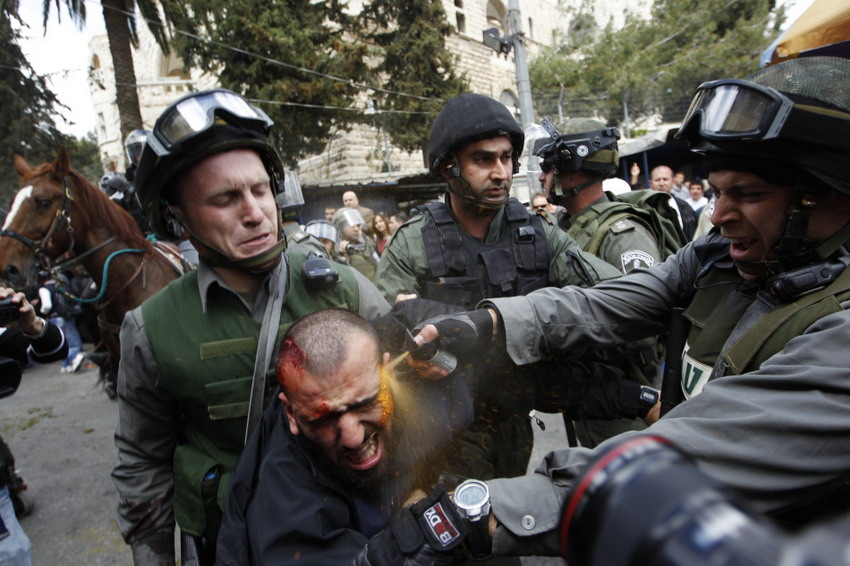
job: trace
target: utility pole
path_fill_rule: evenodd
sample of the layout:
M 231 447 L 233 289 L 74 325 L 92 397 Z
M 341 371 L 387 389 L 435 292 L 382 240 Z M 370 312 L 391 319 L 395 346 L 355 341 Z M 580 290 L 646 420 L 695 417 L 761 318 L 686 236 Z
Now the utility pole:
M 534 120 L 534 110 L 524 44 L 523 40 L 524 36 L 521 26 L 521 14 L 519 8 L 519 0 L 509 0 L 508 26 L 510 35 L 501 37 L 497 28 L 491 28 L 483 31 L 483 43 L 498 52 L 508 54 L 513 47 L 514 52 L 517 89 L 519 98 L 521 127 L 525 130 Z M 529 194 L 532 187 L 536 186 L 539 170 L 538 159 L 530 153 L 529 148 L 525 149 L 526 157 Z

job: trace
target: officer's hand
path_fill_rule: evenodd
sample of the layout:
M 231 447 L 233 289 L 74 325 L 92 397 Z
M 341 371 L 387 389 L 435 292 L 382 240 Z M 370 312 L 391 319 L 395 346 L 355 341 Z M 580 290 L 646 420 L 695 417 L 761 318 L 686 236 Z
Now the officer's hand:
M 456 549 L 460 546 L 467 533 L 466 526 L 444 488 L 440 484 L 431 494 L 411 506 L 404 509 L 393 519 L 390 526 L 371 538 L 353 561 L 351 566 L 448 566 L 454 563 Z
M 420 325 L 421 329 L 413 340 L 419 345 L 438 341 L 439 347 L 448 351 L 456 356 L 462 355 L 488 343 L 492 338 L 497 319 L 496 310 L 485 308 L 466 312 L 441 316 L 430 320 Z

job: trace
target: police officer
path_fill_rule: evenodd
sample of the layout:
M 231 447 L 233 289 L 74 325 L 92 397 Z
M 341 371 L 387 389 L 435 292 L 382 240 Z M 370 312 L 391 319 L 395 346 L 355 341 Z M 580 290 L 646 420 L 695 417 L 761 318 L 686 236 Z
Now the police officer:
M 489 344 L 495 328 L 516 363 L 531 363 L 550 350 L 570 349 L 585 344 L 624 342 L 662 331 L 674 306 L 683 306 L 690 325 L 681 388 L 688 399 L 644 432 L 671 442 L 696 459 L 703 471 L 739 491 L 758 510 L 775 513 L 790 509 L 782 518 L 806 523 L 837 501 L 846 511 L 846 500 L 829 494 L 846 479 L 850 464 L 850 389 L 847 382 L 850 277 L 850 147 L 845 131 L 850 121 L 850 60 L 811 56 L 767 67 L 745 80 L 726 79 L 704 83 L 698 89 L 678 135 L 705 156 L 703 166 L 717 195 L 712 220 L 715 228 L 652 270 L 639 270 L 591 289 L 546 289 L 524 297 L 488 301 L 491 327 L 469 323 L 484 318 L 458 316 L 424 328 L 418 341 L 465 332 L 464 349 L 477 339 Z M 595 453 L 578 449 L 552 453 L 536 473 L 526 477 L 488 482 L 495 527 L 492 549 L 508 554 L 538 552 L 556 554 L 562 501 L 572 489 L 572 481 Z M 455 347 L 441 339 L 442 348 Z
M 527 131 L 527 143 L 531 144 L 533 154 L 540 158 L 540 182 L 556 204 L 565 208 L 567 213 L 559 218 L 558 225 L 573 238 L 584 251 L 596 255 L 624 273 L 639 267 L 648 268 L 664 259 L 646 217 L 651 211 L 621 200 L 603 190 L 603 181 L 615 175 L 619 166 L 618 140 L 620 136 L 617 129 L 588 118 L 572 118 L 557 128 L 547 118 L 540 124 L 533 124 Z M 647 386 L 660 387 L 659 357 L 654 337 L 630 345 L 628 357 L 619 352 L 599 357 L 619 366 L 634 380 Z M 577 435 L 583 446 L 593 447 L 603 440 L 626 430 L 645 428 L 642 421 L 621 419 L 614 421 L 583 421 L 576 424 Z M 664 198 L 651 192 L 645 195 Z
M 135 177 L 141 205 L 158 235 L 191 240 L 200 253 L 199 266 L 126 315 L 121 334 L 122 357 L 118 382 L 119 421 L 115 437 L 119 460 L 112 475 L 119 493 L 119 528 L 132 548 L 135 564 L 174 564 L 174 519 L 202 563 L 213 563 L 215 542 L 230 472 L 246 438 L 246 427 L 254 423 L 253 415 L 266 404 L 273 380 L 266 380 L 279 331 L 302 315 L 329 306 L 345 307 L 371 319 L 390 308 L 371 283 L 353 271 L 339 265 L 339 281 L 333 285 L 307 289 L 301 272 L 308 255 L 298 252 L 286 253 L 275 196 L 282 189 L 283 169 L 279 155 L 268 139 L 272 123 L 266 114 L 232 91 L 216 89 L 187 95 L 166 108 L 148 137 Z
M 339 234 L 339 242 L 338 251 L 342 260 L 371 280 L 375 281 L 378 262 L 378 256 L 374 240 L 364 232 L 365 221 L 360 212 L 355 208 L 342 207 L 333 215 L 333 223 Z
M 313 252 L 325 258 L 329 258 L 324 245 L 316 238 L 300 227 L 300 215 L 305 202 L 299 179 L 295 171 L 286 171 L 284 182 L 285 190 L 278 194 L 277 200 L 282 219 L 283 234 L 286 239 L 288 249 L 302 251 L 306 253 Z
M 444 202 L 428 204 L 394 233 L 380 260 L 376 283 L 389 302 L 412 295 L 471 308 L 483 298 L 520 295 L 550 285 L 591 285 L 602 279 L 619 276 L 619 272 L 603 261 L 582 252 L 571 238 L 543 218 L 532 214 L 509 193 L 524 141 L 523 131 L 509 111 L 499 101 L 477 94 L 463 94 L 448 101 L 435 119 L 430 135 L 429 160 L 431 172 L 447 182 L 448 191 Z M 528 414 L 533 407 L 544 411 L 537 397 L 545 390 L 533 376 L 542 373 L 539 367 L 515 378 L 516 367 L 503 356 L 480 356 L 470 358 L 461 366 L 473 366 L 478 380 L 476 388 L 476 419 L 457 460 L 465 464 L 464 473 L 516 475 L 525 472 L 533 440 Z

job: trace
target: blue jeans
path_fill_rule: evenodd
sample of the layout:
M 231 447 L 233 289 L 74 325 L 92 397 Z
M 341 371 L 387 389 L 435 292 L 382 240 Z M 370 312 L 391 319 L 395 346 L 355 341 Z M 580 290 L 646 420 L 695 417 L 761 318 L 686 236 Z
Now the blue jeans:
M 62 330 L 69 347 L 68 355 L 62 363 L 63 368 L 69 366 L 77 355 L 82 351 L 82 343 L 81 338 L 75 324 L 75 320 L 70 318 L 55 317 L 50 320 Z
M 7 487 L 1 487 L 0 492 L 0 516 L 9 534 L 0 540 L 0 566 L 31 566 L 30 548 L 31 544 L 29 539 L 21 527 L 15 515 L 14 510 Z

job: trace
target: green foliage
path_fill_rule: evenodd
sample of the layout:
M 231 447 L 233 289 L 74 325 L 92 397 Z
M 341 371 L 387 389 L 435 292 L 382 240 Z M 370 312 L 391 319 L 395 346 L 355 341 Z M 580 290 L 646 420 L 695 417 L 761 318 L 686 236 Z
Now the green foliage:
M 356 99 L 360 89 L 350 81 L 363 82 L 368 72 L 365 60 L 367 47 L 350 39 L 356 32 L 355 21 L 344 13 L 341 5 L 336 1 L 282 0 L 270 2 L 266 0 L 164 0 L 163 7 L 176 28 L 210 39 L 206 41 L 183 34 L 175 35 L 171 43 L 189 67 L 194 65 L 217 74 L 221 84 L 252 99 L 268 113 L 275 123 L 275 140 L 285 161 L 292 166 L 301 157 L 319 153 L 337 130 L 346 130 L 359 113 L 351 110 L 357 106 Z M 248 53 L 234 51 L 226 46 L 237 46 Z M 333 80 L 317 73 L 345 79 Z
M 382 116 L 382 127 L 388 131 L 394 145 L 406 151 L 421 150 L 427 157 L 427 143 L 430 126 L 446 99 L 468 90 L 466 78 L 457 75 L 454 69 L 455 59 L 445 46 L 445 39 L 454 29 L 446 22 L 446 15 L 440 0 L 411 0 L 402 3 L 395 0 L 371 0 L 361 15 L 367 39 L 377 47 L 376 54 L 380 62 L 376 68 L 374 83 L 386 90 L 411 94 L 417 97 L 397 95 L 391 92 L 376 91 L 375 96 L 380 110 L 388 112 Z
M 5 209 L 19 185 L 19 178 L 14 168 L 14 154 L 20 155 L 32 163 L 39 163 L 53 157 L 64 136 L 56 129 L 52 114 L 55 110 L 63 108 L 52 91 L 48 88 L 45 78 L 37 75 L 26 59 L 18 44 L 20 37 L 19 28 L 24 25 L 13 10 L 5 10 L 0 13 L 0 99 L 3 103 L 0 107 L 0 207 Z
M 681 120 L 696 87 L 703 81 L 726 77 L 744 77 L 757 70 L 759 54 L 772 41 L 783 18 L 782 9 L 774 11 L 774 0 L 654 0 L 650 19 L 644 20 L 628 15 L 624 26 L 616 30 L 609 24 L 590 45 L 580 46 L 569 39 L 532 62 L 530 73 L 536 102 L 541 115 L 558 115 L 558 98 L 562 93 L 567 116 L 596 116 L 604 120 L 623 121 L 625 100 L 631 121 L 660 114 L 663 121 L 675 122 Z

